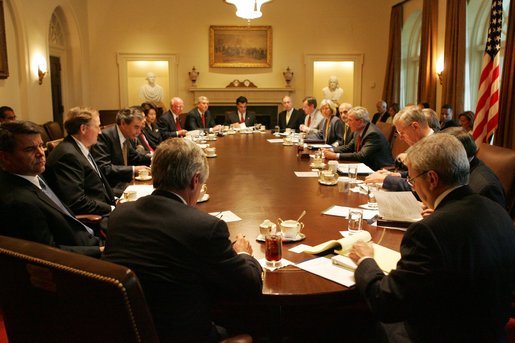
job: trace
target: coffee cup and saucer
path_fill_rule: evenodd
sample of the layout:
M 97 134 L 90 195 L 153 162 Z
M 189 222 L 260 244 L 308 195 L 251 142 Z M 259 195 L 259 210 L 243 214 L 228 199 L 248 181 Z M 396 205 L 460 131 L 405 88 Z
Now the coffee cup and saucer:
M 144 169 L 139 171 L 137 176 L 135 178 L 136 180 L 141 181 L 147 181 L 152 179 L 152 177 L 150 174 L 149 170 Z
M 206 157 L 211 158 L 215 157 L 217 156 L 216 152 L 216 148 L 214 147 L 208 147 L 205 149 Z
M 281 221 L 280 219 L 279 223 L 280 227 L 283 237 L 283 242 L 296 242 L 305 239 L 305 235 L 301 231 L 304 227 L 304 223 L 294 220 L 289 220 Z
M 319 184 L 332 186 L 337 184 L 338 182 L 338 174 L 333 172 L 332 170 L 321 170 L 319 174 L 319 180 L 318 178 Z
M 207 185 L 205 184 L 203 184 L 197 200 L 197 203 L 201 203 L 206 201 L 209 200 L 210 196 L 211 195 L 207 194 Z

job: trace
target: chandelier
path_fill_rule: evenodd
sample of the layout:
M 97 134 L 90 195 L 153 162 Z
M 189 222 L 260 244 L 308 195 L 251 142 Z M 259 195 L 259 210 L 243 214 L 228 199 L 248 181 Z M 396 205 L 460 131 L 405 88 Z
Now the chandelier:
M 223 0 L 227 3 L 231 4 L 235 6 L 237 10 L 236 15 L 241 18 L 246 19 L 250 22 L 251 18 L 252 19 L 260 18 L 262 16 L 261 7 L 264 3 L 271 2 L 273 0 Z

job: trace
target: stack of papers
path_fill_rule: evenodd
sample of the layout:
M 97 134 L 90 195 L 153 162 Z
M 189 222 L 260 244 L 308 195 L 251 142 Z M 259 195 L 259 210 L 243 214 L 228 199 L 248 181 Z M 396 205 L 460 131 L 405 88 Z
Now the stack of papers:
M 348 168 L 351 167 L 356 167 L 357 169 L 357 173 L 360 174 L 372 174 L 374 171 L 366 165 L 363 163 L 358 163 L 356 164 L 338 164 L 338 171 L 344 174 L 348 174 Z

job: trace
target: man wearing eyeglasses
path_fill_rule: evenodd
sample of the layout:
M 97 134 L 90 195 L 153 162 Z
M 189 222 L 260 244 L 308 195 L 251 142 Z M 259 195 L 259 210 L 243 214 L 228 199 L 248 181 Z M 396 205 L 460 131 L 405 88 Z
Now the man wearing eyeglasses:
M 464 148 L 458 139 L 445 133 L 430 136 L 420 141 L 408 150 L 406 160 L 409 175 L 408 180 L 420 198 L 435 213 L 408 227 L 400 246 L 401 258 L 396 268 L 385 276 L 374 259 L 374 250 L 371 244 L 359 242 L 353 245 L 349 256 L 359 265 L 355 271 L 356 287 L 364 297 L 370 309 L 384 325 L 388 337 L 403 335 L 413 342 L 507 342 L 505 326 L 510 316 L 512 293 L 515 281 L 515 231 L 510 217 L 500 205 L 487 198 L 473 192 L 467 185 L 469 177 L 469 162 Z
M 435 132 L 429 127 L 427 119 L 422 110 L 415 106 L 411 106 L 405 108 L 398 112 L 393 119 L 393 123 L 396 128 L 398 137 L 411 146 L 426 137 L 433 134 Z M 406 172 L 393 173 L 385 170 L 380 170 L 368 176 L 365 180 L 366 183 L 383 183 L 383 188 L 392 191 L 410 191 L 411 187 L 406 180 Z

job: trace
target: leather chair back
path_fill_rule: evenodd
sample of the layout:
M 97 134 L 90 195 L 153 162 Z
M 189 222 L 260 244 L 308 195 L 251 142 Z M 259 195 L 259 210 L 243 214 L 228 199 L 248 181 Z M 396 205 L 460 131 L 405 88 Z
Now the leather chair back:
M 396 134 L 395 134 L 391 145 L 392 155 L 393 159 L 395 160 L 399 154 L 405 152 L 409 147 L 409 145 L 405 142 Z
M 480 144 L 478 147 L 477 157 L 482 160 L 485 164 L 489 166 L 498 177 L 505 191 L 507 208 L 512 217 L 515 218 L 515 150 L 505 148 L 486 144 Z
M 62 138 L 64 138 L 64 134 L 62 129 L 58 122 L 53 121 L 49 121 L 51 122 L 48 122 L 43 125 L 49 136 L 51 140 L 56 140 Z
M 43 126 L 44 125 L 38 125 L 40 128 L 41 137 L 44 144 L 51 140 L 46 130 Z
M 392 124 L 388 123 L 381 122 L 379 121 L 376 125 L 381 131 L 384 135 L 388 142 L 391 143 L 392 141 L 393 136 L 394 132 L 394 127 Z
M 47 154 L 50 154 L 55 148 L 58 145 L 63 141 L 63 138 L 61 138 L 59 139 L 46 142 Z
M 133 272 L 126 267 L 33 242 L 8 237 L 0 236 L 0 308 L 2 308 L 8 340 L 14 342 L 159 342 L 139 281 Z

